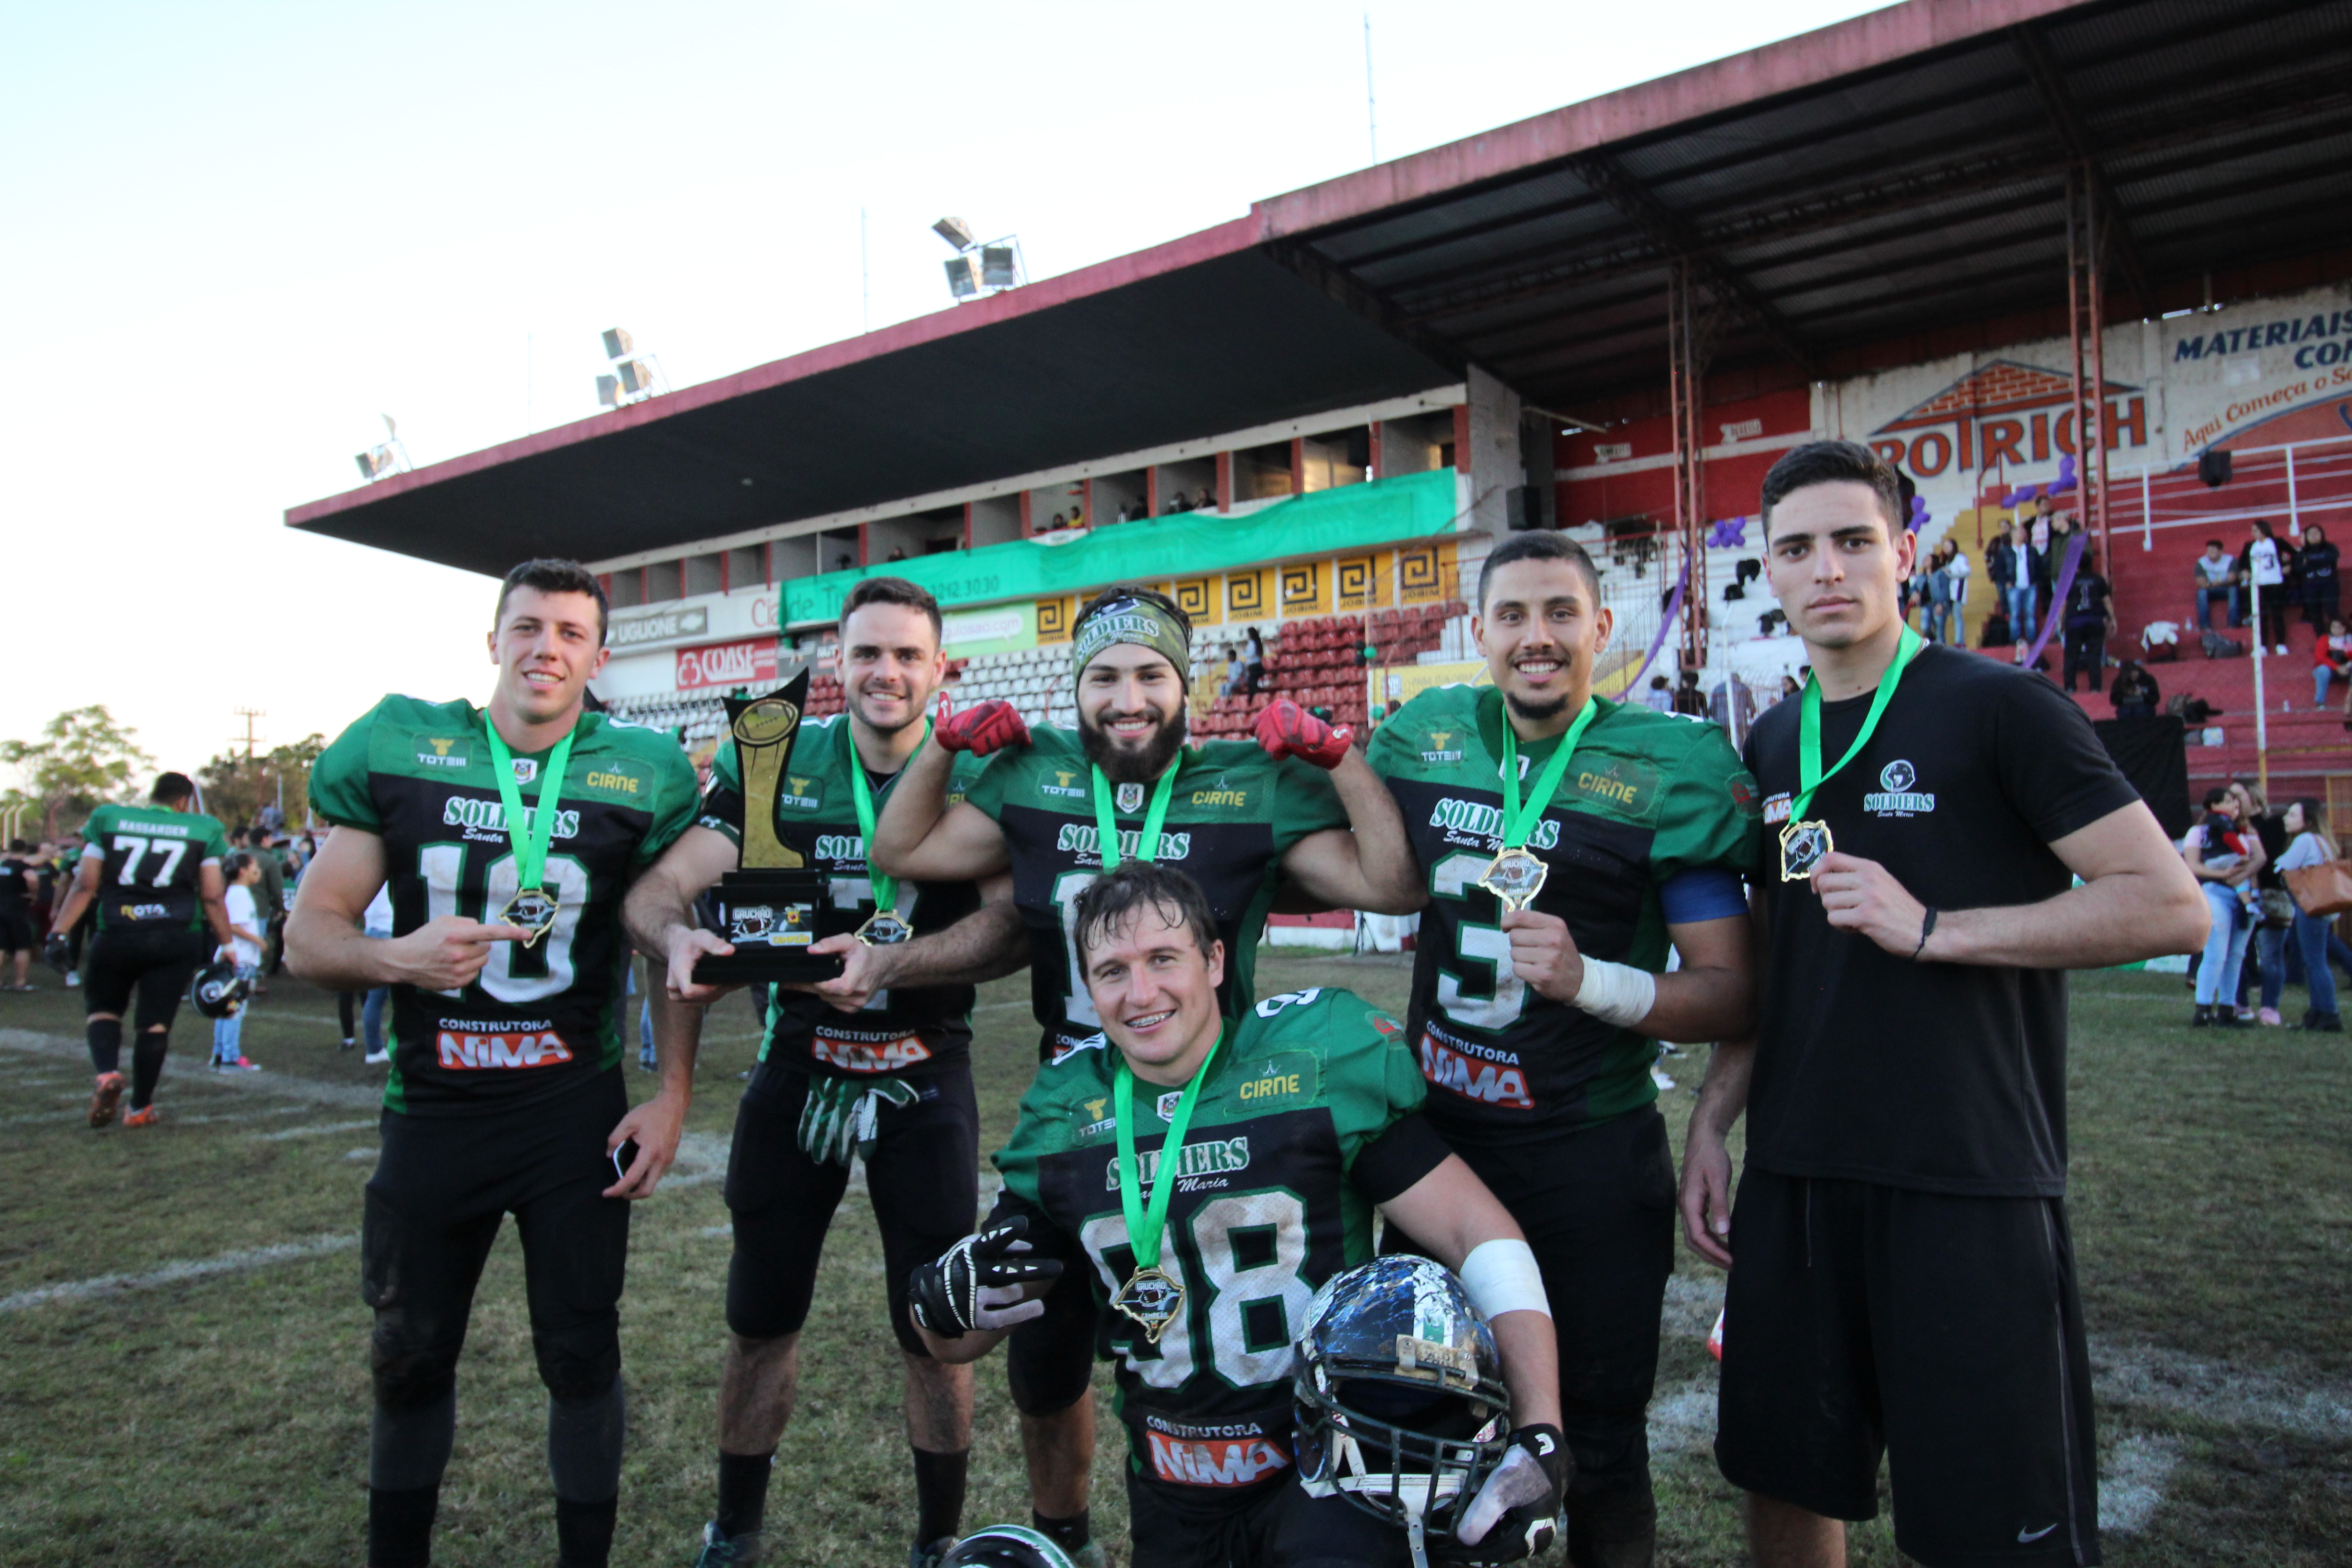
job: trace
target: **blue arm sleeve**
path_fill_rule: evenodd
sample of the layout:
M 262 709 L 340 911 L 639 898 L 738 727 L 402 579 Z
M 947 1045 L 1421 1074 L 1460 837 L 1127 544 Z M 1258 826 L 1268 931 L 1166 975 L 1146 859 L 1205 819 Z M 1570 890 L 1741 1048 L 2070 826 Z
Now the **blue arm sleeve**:
M 1749 911 L 1740 876 L 1721 867 L 1701 867 L 1684 869 L 1668 878 L 1660 888 L 1661 909 L 1667 924 L 1686 924 L 1745 915 Z

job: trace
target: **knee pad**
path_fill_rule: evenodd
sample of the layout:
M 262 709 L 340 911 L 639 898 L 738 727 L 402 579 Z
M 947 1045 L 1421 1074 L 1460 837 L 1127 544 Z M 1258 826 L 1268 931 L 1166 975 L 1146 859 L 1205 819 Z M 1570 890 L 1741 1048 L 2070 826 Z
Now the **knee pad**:
M 1567 1556 L 1572 1568 L 1650 1568 L 1655 1551 L 1656 1509 L 1654 1495 L 1645 1477 L 1638 1487 L 1614 1487 L 1584 1492 L 1572 1486 L 1567 1500 Z
M 412 1410 L 428 1406 L 445 1398 L 454 1387 L 457 1355 L 454 1350 L 436 1345 L 416 1345 L 404 1342 L 395 1324 L 388 1328 L 383 1320 L 397 1314 L 382 1314 L 379 1318 L 372 1355 L 375 1403 L 391 1411 Z
M 609 1392 L 620 1374 L 620 1352 L 616 1313 L 598 1322 L 533 1334 L 533 1345 L 541 1380 L 551 1396 L 561 1403 L 600 1399 Z

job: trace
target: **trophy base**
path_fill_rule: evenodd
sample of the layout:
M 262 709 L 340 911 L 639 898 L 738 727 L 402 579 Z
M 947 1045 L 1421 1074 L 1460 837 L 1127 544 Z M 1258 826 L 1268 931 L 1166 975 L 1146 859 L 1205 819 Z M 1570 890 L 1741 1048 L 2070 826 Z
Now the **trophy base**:
M 737 951 L 731 955 L 706 955 L 696 961 L 695 978 L 707 983 L 779 982 L 810 983 L 838 977 L 845 967 L 840 954 L 814 954 L 807 950 L 836 925 L 825 879 L 817 872 L 802 870 L 735 871 L 722 877 L 712 895 L 719 917 L 720 933 Z

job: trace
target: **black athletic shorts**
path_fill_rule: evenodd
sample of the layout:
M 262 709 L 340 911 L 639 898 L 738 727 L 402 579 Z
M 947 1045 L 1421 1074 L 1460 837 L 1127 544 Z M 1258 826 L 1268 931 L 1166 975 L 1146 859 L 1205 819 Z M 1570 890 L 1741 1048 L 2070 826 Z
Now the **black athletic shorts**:
M 87 1015 L 123 1016 L 136 994 L 135 1030 L 168 1029 L 198 967 L 214 947 L 207 933 L 186 930 L 168 929 L 148 931 L 100 930 L 90 942 L 81 978 Z
M 32 951 L 35 945 L 32 922 L 28 912 L 23 906 L 12 909 L 0 907 L 0 954 Z
M 1563 1430 L 1577 1468 L 1572 1496 L 1591 1500 L 1602 1493 L 1627 1493 L 1626 1506 L 1643 1514 L 1649 1493 L 1646 1409 L 1655 1381 L 1664 1294 L 1675 1258 L 1676 1185 L 1664 1120 L 1654 1105 L 1537 1144 L 1482 1148 L 1454 1129 L 1438 1128 L 1477 1176 L 1503 1201 L 1525 1234 L 1541 1274 L 1558 1336 Z M 1382 1237 L 1383 1253 L 1426 1251 L 1392 1224 Z
M 1872 1519 L 1882 1451 L 1889 1460 L 1896 1545 L 1928 1568 L 2099 1563 L 2090 1370 L 2063 1199 L 1953 1196 L 1859 1182 L 1789 1177 L 1750 1166 L 1741 1178 L 1734 1211 L 1716 1458 L 1732 1485 L 1836 1519 Z
M 746 1340 L 765 1340 L 800 1331 L 807 1317 L 826 1232 L 850 1177 L 846 1167 L 811 1160 L 799 1147 L 799 1123 L 811 1079 L 804 1073 L 762 1065 L 740 1101 L 724 1189 L 735 1237 L 726 1303 L 729 1328 Z M 909 1319 L 906 1289 L 911 1271 L 973 1232 L 978 1216 L 978 1112 L 968 1063 L 904 1080 L 922 1097 L 910 1107 L 880 1106 L 877 1120 L 877 1145 L 865 1168 L 867 1190 L 881 1238 L 890 1322 L 900 1345 L 909 1355 L 928 1355 Z
M 631 1204 L 600 1194 L 616 1180 L 605 1140 L 629 1107 L 623 1075 L 614 1068 L 552 1100 L 479 1116 L 436 1116 L 384 1111 L 379 1163 L 366 1188 L 362 1245 L 362 1297 L 376 1312 L 372 1354 L 379 1401 L 394 1405 L 428 1403 L 448 1385 L 466 1337 L 475 1289 L 504 1214 L 514 1214 L 523 1251 L 530 1321 L 542 1382 L 560 1398 L 602 1395 L 619 1371 L 617 1304 L 623 1289 Z
M 1311 1500 L 1293 1478 L 1244 1489 L 1175 1486 L 1141 1474 L 1130 1467 L 1127 1478 L 1132 1568 L 1409 1568 L 1412 1559 L 1405 1532 L 1342 1496 Z

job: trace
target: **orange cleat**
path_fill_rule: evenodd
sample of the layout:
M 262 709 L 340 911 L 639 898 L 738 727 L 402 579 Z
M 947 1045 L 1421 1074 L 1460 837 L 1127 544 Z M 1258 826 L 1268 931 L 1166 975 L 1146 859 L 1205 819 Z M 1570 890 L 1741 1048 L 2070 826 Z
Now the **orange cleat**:
M 118 1103 L 123 1092 L 124 1081 L 121 1072 L 106 1072 L 97 1076 L 95 1091 L 88 1111 L 89 1126 L 101 1128 L 110 1124 L 115 1119 Z
M 123 1125 L 127 1128 L 133 1128 L 153 1126 L 160 1122 L 160 1110 L 152 1103 L 147 1107 L 130 1110 L 123 1116 Z

